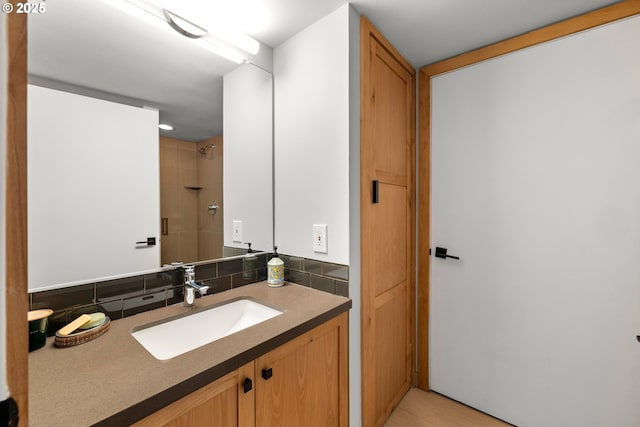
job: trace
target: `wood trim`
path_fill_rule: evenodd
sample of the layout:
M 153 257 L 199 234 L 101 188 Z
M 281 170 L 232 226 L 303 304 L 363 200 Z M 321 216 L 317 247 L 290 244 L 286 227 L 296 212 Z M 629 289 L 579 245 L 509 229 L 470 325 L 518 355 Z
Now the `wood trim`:
M 367 210 L 361 208 L 371 201 L 371 189 L 368 184 L 374 179 L 369 167 L 365 166 L 372 164 L 372 157 L 368 150 L 362 150 L 363 142 L 368 140 L 371 127 L 371 115 L 364 113 L 365 109 L 369 108 L 371 89 L 371 41 L 369 36 L 372 25 L 365 17 L 361 16 L 360 23 L 360 64 L 361 68 L 360 97 L 361 120 L 360 125 L 361 142 L 360 155 L 360 172 L 361 240 L 360 244 L 361 250 L 361 339 L 361 380 L 360 384 L 361 396 L 361 405 L 360 412 L 363 425 L 371 425 L 373 416 L 366 414 L 371 411 L 367 409 L 367 405 L 374 401 L 374 384 L 370 373 L 365 369 L 373 365 L 373 344 L 367 338 L 371 333 L 373 327 L 372 298 L 366 288 L 365 283 L 369 280 L 368 271 L 371 255 L 369 247 L 364 241 L 364 237 L 371 223 Z
M 28 335 L 24 331 L 29 330 L 26 313 L 28 309 L 27 274 L 27 156 L 26 145 L 27 123 L 26 119 L 27 81 L 27 23 L 26 14 L 7 14 L 8 57 L 7 125 L 6 130 L 7 145 L 6 154 L 6 263 L 6 316 L 7 380 L 10 394 L 18 406 L 20 427 L 28 425 Z
M 429 294 L 430 290 L 429 275 L 430 182 L 431 120 L 431 78 L 440 74 L 553 40 L 626 18 L 640 14 L 640 0 L 627 0 L 554 24 L 475 50 L 420 68 L 419 77 L 420 104 L 419 109 L 419 170 L 418 179 L 420 183 L 418 204 L 420 212 L 420 226 L 418 232 L 419 249 L 418 256 L 418 316 L 417 327 L 420 332 L 418 340 L 418 387 L 424 390 L 429 390 L 428 335 Z
M 420 219 L 417 224 L 418 244 L 418 251 L 417 320 L 417 387 L 424 390 L 429 390 L 429 373 L 428 368 L 429 342 L 428 338 L 429 330 L 430 261 L 429 257 L 430 235 L 430 196 L 431 134 L 430 123 L 431 119 L 430 76 L 422 70 L 419 73 L 419 113 L 418 174 L 419 187 L 418 192 L 418 211 Z
M 465 66 L 470 65 L 529 47 L 586 30 L 640 13 L 640 0 L 627 0 L 619 3 L 554 24 L 493 44 L 423 67 L 421 70 L 431 76 L 454 70 Z
M 339 406 L 339 426 L 344 427 L 349 427 L 349 326 L 348 311 L 337 317 L 337 326 L 339 329 L 339 386 L 340 393 Z

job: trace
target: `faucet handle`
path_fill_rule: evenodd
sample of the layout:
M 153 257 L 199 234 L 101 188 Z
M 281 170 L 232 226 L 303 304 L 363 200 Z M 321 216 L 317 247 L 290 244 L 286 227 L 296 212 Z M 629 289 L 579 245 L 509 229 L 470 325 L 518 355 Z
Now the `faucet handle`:
M 190 287 L 186 287 L 184 291 L 184 304 L 185 306 L 192 307 L 195 301 L 195 289 Z
M 190 282 L 195 280 L 195 267 L 192 265 L 186 265 L 182 267 L 184 271 L 184 278 L 185 282 Z
M 199 284 L 199 287 L 197 288 L 201 296 L 203 296 L 208 293 L 209 287 L 209 286 L 203 284 Z

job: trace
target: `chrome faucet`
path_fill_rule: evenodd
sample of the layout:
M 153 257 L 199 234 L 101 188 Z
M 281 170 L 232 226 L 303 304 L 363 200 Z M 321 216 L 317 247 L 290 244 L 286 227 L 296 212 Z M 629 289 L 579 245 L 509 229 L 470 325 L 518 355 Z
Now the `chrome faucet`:
M 183 266 L 184 272 L 184 291 L 183 289 L 184 297 L 184 306 L 188 307 L 192 307 L 194 303 L 195 299 L 195 291 L 199 292 L 202 297 L 208 292 L 209 287 L 195 281 L 195 267 L 191 265 L 186 265 L 188 266 Z

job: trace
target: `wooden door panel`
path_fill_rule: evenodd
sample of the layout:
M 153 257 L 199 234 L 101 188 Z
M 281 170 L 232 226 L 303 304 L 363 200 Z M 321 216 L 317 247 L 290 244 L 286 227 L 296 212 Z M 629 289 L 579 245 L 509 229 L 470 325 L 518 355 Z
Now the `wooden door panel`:
M 375 327 L 376 344 L 375 349 L 376 356 L 375 365 L 375 371 L 377 376 L 376 399 L 375 405 L 376 409 L 376 419 L 380 419 L 389 411 L 393 409 L 392 402 L 396 402 L 408 389 L 406 366 L 411 360 L 407 353 L 409 342 L 409 326 L 407 322 L 408 315 L 407 296 L 407 282 L 401 284 L 382 298 L 378 298 L 381 302 L 375 313 L 376 322 Z
M 407 236 L 407 188 L 402 186 L 379 183 L 379 202 L 372 207 L 374 224 L 382 224 L 373 231 L 369 237 L 371 241 L 373 256 L 376 261 L 372 266 L 373 273 L 372 277 L 375 283 L 375 297 L 407 280 Z
M 411 96 L 411 88 L 408 88 L 408 78 L 407 73 L 387 51 L 383 46 L 376 42 L 373 44 L 372 63 L 372 78 L 375 83 L 374 92 L 372 96 L 373 109 L 372 124 L 372 150 L 374 158 L 374 167 L 377 172 L 384 172 L 406 177 L 408 171 L 406 147 L 398 146 L 408 140 L 407 118 L 406 114 Z

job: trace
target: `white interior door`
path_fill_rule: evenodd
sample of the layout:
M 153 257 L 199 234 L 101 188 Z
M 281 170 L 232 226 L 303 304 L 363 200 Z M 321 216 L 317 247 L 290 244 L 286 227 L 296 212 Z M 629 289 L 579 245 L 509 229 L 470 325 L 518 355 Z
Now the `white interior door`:
M 28 85 L 28 236 L 29 291 L 42 290 L 50 287 L 154 269 L 160 267 L 159 234 L 160 228 L 158 111 L 130 106 L 46 88 Z M 136 244 L 144 241 L 149 237 L 156 237 L 156 245 Z
M 640 16 L 447 73 L 432 80 L 432 133 L 431 248 L 444 247 L 461 260 L 431 258 L 430 313 L 430 388 L 519 426 L 640 426 L 640 346 L 635 337 L 640 334 L 640 53 Z

